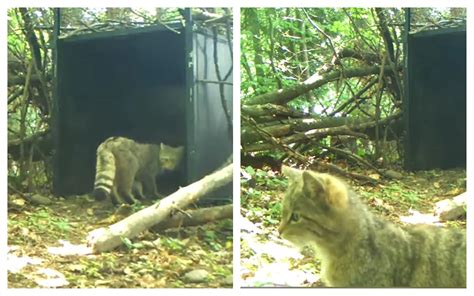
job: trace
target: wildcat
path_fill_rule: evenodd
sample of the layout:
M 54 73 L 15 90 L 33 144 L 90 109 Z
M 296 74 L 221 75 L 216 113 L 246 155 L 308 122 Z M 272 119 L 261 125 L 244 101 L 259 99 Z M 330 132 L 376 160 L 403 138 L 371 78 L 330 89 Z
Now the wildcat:
M 283 202 L 281 223 L 279 229 L 281 236 L 299 247 L 308 246 L 312 247 L 321 260 L 321 273 L 323 284 L 332 287 L 466 287 L 466 231 L 440 228 L 432 225 L 408 225 L 401 227 L 372 214 L 351 190 L 340 180 L 332 175 L 317 173 L 309 170 L 305 171 L 283 166 L 283 174 L 289 177 L 289 184 Z
M 135 198 L 143 199 L 145 195 L 155 197 L 159 196 L 156 186 L 155 180 L 156 176 L 161 174 L 165 170 L 176 170 L 182 160 L 185 148 L 181 146 L 176 148 L 161 143 L 160 145 L 139 143 L 131 139 L 123 137 L 111 137 L 102 142 L 97 149 L 96 175 L 93 194 L 97 200 L 103 200 L 110 197 L 115 206 L 123 201 L 130 204 L 134 203 Z

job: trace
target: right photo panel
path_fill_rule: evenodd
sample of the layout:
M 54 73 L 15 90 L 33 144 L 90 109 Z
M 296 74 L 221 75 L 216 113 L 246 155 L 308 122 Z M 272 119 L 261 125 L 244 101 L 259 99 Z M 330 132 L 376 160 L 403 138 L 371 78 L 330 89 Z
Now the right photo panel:
M 241 80 L 241 177 L 240 244 L 240 287 L 389 288 L 395 287 L 426 288 L 440 287 L 466 288 L 466 8 L 241 8 L 240 70 Z

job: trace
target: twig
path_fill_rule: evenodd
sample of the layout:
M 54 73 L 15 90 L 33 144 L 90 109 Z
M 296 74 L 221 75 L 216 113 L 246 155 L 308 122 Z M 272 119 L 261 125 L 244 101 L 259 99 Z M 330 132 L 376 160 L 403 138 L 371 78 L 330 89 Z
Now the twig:
M 341 66 L 342 70 L 343 68 L 343 66 L 338 57 L 337 52 L 332 41 L 332 40 L 329 35 L 328 35 L 321 29 L 319 27 L 311 18 L 306 10 L 307 9 L 302 9 L 311 25 L 320 33 L 325 37 L 327 41 L 333 52 L 334 57 L 338 62 Z
M 378 181 L 370 177 L 354 173 L 348 172 L 331 163 L 326 163 L 320 162 L 315 159 L 310 160 L 306 157 L 283 143 L 264 130 L 260 128 L 253 118 L 242 116 L 242 119 L 248 123 L 264 138 L 271 142 L 275 147 L 288 153 L 292 157 L 304 164 L 308 167 L 315 169 L 319 171 L 326 170 L 340 175 L 346 177 L 352 178 L 364 182 L 364 183 L 377 184 Z
M 12 185 L 9 182 L 8 184 L 8 188 L 15 192 L 15 193 L 20 195 L 25 198 L 28 196 L 24 195 L 26 194 L 17 189 Z
M 361 89 L 348 100 L 338 107 L 338 108 L 328 115 L 328 116 L 332 116 L 331 117 L 340 112 L 350 104 L 353 102 L 356 102 L 360 99 L 361 95 L 371 88 L 377 81 L 376 79 L 373 79 L 368 83 Z
M 322 146 L 323 149 L 327 149 L 327 150 L 343 156 L 349 159 L 351 159 L 369 168 L 374 170 L 381 175 L 385 176 L 383 177 L 392 178 L 388 175 L 382 170 L 373 165 L 372 164 L 361 157 L 357 155 L 341 149 L 333 147 Z

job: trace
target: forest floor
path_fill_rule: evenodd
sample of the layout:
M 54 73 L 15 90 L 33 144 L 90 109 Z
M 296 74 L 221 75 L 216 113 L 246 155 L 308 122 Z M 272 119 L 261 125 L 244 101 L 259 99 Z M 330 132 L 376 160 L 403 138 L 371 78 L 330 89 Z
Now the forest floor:
M 143 232 L 139 237 L 126 242 L 115 250 L 98 254 L 69 255 L 58 252 L 66 247 L 80 249 L 85 242 L 89 232 L 100 227 L 105 227 L 125 218 L 113 208 L 97 202 L 87 196 L 66 199 L 50 197 L 52 202 L 47 205 L 33 205 L 18 194 L 10 194 L 8 214 L 8 251 L 7 264 L 9 288 L 57 287 L 70 288 L 142 288 L 215 287 L 228 288 L 232 287 L 233 259 L 232 220 L 223 220 L 201 226 L 167 230 L 157 233 L 150 230 Z
M 290 286 L 311 287 L 318 287 L 322 286 L 319 275 L 320 265 L 311 250 L 303 250 L 302 254 L 288 242 L 280 238 L 277 230 L 280 221 L 281 203 L 287 183 L 286 178 L 282 177 L 280 173 L 269 170 L 255 170 L 251 167 L 243 168 L 251 177 L 241 181 L 241 215 L 239 223 L 241 227 L 241 268 L 240 273 L 241 281 L 240 285 L 244 287 L 286 287 Z M 352 188 L 368 205 L 373 212 L 395 223 L 430 223 L 439 224 L 434 214 L 434 203 L 460 194 L 466 191 L 466 171 L 462 168 L 452 170 L 436 170 L 413 172 L 401 172 L 403 177 L 397 180 L 384 180 L 375 186 L 362 186 L 349 181 Z M 465 228 L 465 219 L 443 223 L 447 227 L 460 227 Z M 372 176 L 370 172 L 357 172 Z

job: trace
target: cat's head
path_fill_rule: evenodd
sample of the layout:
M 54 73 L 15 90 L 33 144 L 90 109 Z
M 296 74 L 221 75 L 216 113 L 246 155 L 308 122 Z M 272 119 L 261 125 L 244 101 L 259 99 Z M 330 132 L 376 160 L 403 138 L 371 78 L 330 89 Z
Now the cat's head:
M 328 174 L 317 173 L 309 170 L 300 170 L 284 166 L 282 168 L 283 174 L 289 178 L 288 187 L 283 201 L 281 222 L 279 228 L 280 235 L 297 246 L 302 247 L 306 245 L 313 245 L 330 247 L 332 243 L 339 241 L 344 231 L 345 220 L 344 215 L 349 206 L 349 193 L 346 185 L 337 178 Z
M 159 160 L 161 168 L 168 170 L 175 170 L 180 164 L 184 156 L 184 147 L 182 146 L 176 147 L 172 147 L 161 143 L 160 146 Z

